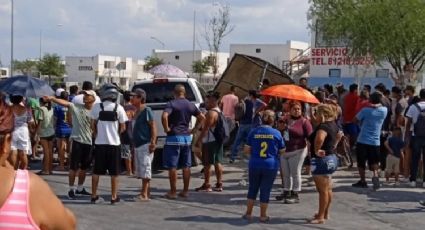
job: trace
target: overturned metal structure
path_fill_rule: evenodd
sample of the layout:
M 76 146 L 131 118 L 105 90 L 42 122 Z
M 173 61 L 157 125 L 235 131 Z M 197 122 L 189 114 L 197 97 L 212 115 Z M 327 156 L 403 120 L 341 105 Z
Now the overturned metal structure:
M 281 84 L 293 84 L 293 80 L 286 74 L 282 70 L 268 62 L 256 57 L 249 56 L 236 53 L 229 64 L 222 76 L 216 85 L 214 90 L 219 92 L 223 95 L 228 93 L 232 85 L 237 87 L 236 94 L 240 99 L 247 95 L 248 91 L 253 89 L 257 90 L 261 88 L 263 79 L 268 79 L 270 86 Z

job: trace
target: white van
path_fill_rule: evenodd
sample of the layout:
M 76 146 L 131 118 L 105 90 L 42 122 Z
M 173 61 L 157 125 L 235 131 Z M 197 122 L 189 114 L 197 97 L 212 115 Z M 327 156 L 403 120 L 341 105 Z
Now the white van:
M 206 94 L 204 90 L 196 80 L 192 78 L 154 78 L 152 79 L 139 81 L 135 83 L 132 89 L 133 91 L 138 88 L 142 88 L 146 93 L 147 96 L 146 101 L 146 105 L 152 109 L 154 113 L 154 119 L 156 124 L 158 137 L 157 140 L 157 149 L 155 158 L 154 163 L 154 168 L 163 162 L 156 160 L 163 157 L 157 155 L 161 155 L 165 140 L 166 135 L 163 129 L 161 120 L 162 114 L 167 102 L 175 98 L 173 94 L 176 84 L 180 84 L 184 86 L 186 91 L 186 98 L 193 103 L 199 108 L 200 104 L 203 103 L 203 99 Z M 194 127 L 196 118 L 192 118 L 192 123 L 191 121 L 190 128 Z

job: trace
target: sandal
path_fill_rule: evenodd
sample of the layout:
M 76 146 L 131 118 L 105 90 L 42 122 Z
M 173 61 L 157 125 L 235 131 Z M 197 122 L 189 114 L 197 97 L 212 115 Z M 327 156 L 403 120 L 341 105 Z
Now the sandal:
M 318 213 L 315 213 L 313 217 L 313 219 L 318 219 Z M 328 217 L 324 217 L 324 220 L 329 220 L 329 215 Z
M 42 176 L 40 175 L 50 175 L 50 173 L 48 172 L 40 171 L 35 174 Z
M 188 192 L 183 192 L 183 191 L 179 193 L 178 196 L 182 198 L 187 198 L 188 196 Z
M 166 193 L 163 197 L 167 199 L 173 200 L 177 199 L 177 196 L 175 195 L 171 195 L 170 193 Z
M 325 220 L 323 219 L 310 219 L 312 220 L 308 220 L 308 224 L 324 224 L 325 222 Z
M 268 216 L 264 217 L 266 218 L 260 217 L 259 221 L 261 222 L 259 223 L 269 223 L 270 221 L 270 217 Z
M 242 217 L 242 219 L 246 220 L 250 222 L 252 221 L 252 215 L 244 214 Z

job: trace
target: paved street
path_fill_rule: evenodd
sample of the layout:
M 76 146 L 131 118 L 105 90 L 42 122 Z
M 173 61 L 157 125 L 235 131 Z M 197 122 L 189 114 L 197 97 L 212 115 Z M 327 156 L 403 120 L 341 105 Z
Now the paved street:
M 272 194 L 273 198 L 269 207 L 269 214 L 272 218 L 269 224 L 259 224 L 257 217 L 251 224 L 240 218 L 245 209 L 245 199 L 247 187 L 240 183 L 240 178 L 247 178 L 241 165 L 225 165 L 225 190 L 221 193 L 197 193 L 192 189 L 202 184 L 200 167 L 193 168 L 191 185 L 192 191 L 189 198 L 170 201 L 161 197 L 166 191 L 168 184 L 166 172 L 155 174 L 152 184 L 152 191 L 153 199 L 149 202 L 136 202 L 131 200 L 138 192 L 140 182 L 136 179 L 121 175 L 120 182 L 120 195 L 125 201 L 112 207 L 109 203 L 109 178 L 105 176 L 101 179 L 100 194 L 106 200 L 103 204 L 91 205 L 88 196 L 70 202 L 66 196 L 68 188 L 66 175 L 53 175 L 44 177 L 53 188 L 62 201 L 76 214 L 78 221 L 78 229 L 84 230 L 103 229 L 266 229 L 414 229 L 423 229 L 425 224 L 425 209 L 416 202 L 420 199 L 425 199 L 425 189 L 387 186 L 376 192 L 369 189 L 360 189 L 352 188 L 350 184 L 357 180 L 355 170 L 340 169 L 334 176 L 334 199 L 332 205 L 331 219 L 324 225 L 306 225 L 306 219 L 312 216 L 317 209 L 318 201 L 318 196 L 313 187 L 304 183 L 304 191 L 300 195 L 301 203 L 289 205 L 274 201 L 274 196 L 278 194 L 280 190 L 277 184 Z M 256 207 L 253 212 L 258 216 L 260 208 Z M 90 185 L 91 181 L 89 176 L 86 185 Z M 180 179 L 179 188 L 182 186 Z

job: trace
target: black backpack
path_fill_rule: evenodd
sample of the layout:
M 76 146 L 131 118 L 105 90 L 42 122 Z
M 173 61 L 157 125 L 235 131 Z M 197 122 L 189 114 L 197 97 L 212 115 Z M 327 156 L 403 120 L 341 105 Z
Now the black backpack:
M 115 107 L 113 111 L 106 111 L 104 110 L 103 101 L 100 105 L 101 111 L 99 112 L 99 116 L 98 120 L 103 121 L 118 121 L 118 115 L 117 111 L 118 105 L 119 104 L 115 103 Z
M 414 104 L 414 106 L 418 109 L 419 113 L 417 120 L 414 124 L 414 135 L 418 137 L 425 137 L 425 109 L 421 109 L 419 105 L 418 104 Z
M 230 135 L 230 131 L 224 115 L 222 112 L 215 109 L 210 110 L 213 111 L 217 112 L 219 116 L 215 127 L 214 131 L 212 132 L 217 143 L 222 144 L 226 143 L 228 140 Z

